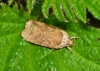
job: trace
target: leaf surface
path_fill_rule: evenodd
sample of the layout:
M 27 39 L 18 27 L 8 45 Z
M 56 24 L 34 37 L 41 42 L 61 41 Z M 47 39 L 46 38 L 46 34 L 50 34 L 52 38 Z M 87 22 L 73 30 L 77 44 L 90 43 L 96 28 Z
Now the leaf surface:
M 51 51 L 51 49 L 50 49 L 33 44 L 30 43 L 26 41 L 21 37 L 21 33 L 24 28 L 26 22 L 30 19 L 28 14 L 23 11 L 23 9 L 22 8 L 20 12 L 15 5 L 12 10 L 11 8 L 10 8 L 4 4 L 1 6 L 4 8 L 0 9 L 0 33 L 1 31 L 0 38 L 0 71 L 51 71 L 73 71 L 99 71 L 100 69 L 100 55 L 99 57 L 100 51 L 100 39 L 99 41 L 100 35 L 99 37 L 100 30 L 86 25 L 81 22 L 77 23 L 69 22 L 70 23 L 59 22 L 58 20 L 51 16 L 49 20 L 44 20 L 44 22 L 54 24 L 52 25 L 57 25 L 57 26 L 62 28 L 63 29 L 72 37 L 73 36 L 77 36 L 81 38 L 77 39 L 73 39 L 74 43 L 74 44 L 71 48 L 74 53 L 74 54 L 65 48 L 60 49 Z

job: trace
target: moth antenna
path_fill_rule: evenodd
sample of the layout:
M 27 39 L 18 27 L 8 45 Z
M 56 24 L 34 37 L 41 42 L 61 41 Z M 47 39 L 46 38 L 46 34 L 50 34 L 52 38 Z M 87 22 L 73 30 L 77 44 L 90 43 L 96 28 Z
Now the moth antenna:
M 70 47 L 67 47 L 69 51 L 71 51 L 74 55 L 74 53 Z
M 50 54 L 50 52 L 54 50 L 55 49 L 49 49 L 51 50 L 47 53 Z
M 74 36 L 72 37 L 70 38 L 72 39 L 81 38 L 83 37 L 79 37 L 77 36 L 78 37 Z

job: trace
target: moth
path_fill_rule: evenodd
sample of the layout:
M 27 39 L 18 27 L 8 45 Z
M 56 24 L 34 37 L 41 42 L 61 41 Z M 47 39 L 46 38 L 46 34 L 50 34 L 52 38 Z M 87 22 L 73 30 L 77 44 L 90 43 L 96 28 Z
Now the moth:
M 25 40 L 29 42 L 43 46 L 50 48 L 57 49 L 65 47 L 65 46 L 70 47 L 72 44 L 73 46 L 73 41 L 72 40 L 67 33 L 68 32 L 66 32 L 63 30 L 57 27 L 50 25 L 48 25 L 42 22 L 30 20 L 27 22 L 26 23 L 25 28 L 22 32 L 21 35 L 24 39 Z

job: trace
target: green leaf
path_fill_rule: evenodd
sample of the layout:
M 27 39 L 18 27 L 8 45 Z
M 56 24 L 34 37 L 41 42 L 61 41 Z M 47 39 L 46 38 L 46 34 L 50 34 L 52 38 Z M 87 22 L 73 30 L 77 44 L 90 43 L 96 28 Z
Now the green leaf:
M 71 36 L 69 37 L 76 36 L 81 37 L 78 39 L 73 39 L 74 43 L 71 48 L 74 53 L 74 54 L 65 48 L 64 48 L 57 50 L 53 50 L 43 47 L 33 44 L 30 43 L 26 41 L 21 37 L 21 33 L 24 28 L 25 24 L 30 18 L 29 19 L 29 14 L 24 12 L 22 7 L 21 11 L 19 11 L 15 5 L 12 9 L 7 6 L 8 5 L 2 4 L 2 9 L 0 9 L 0 47 L 0 71 L 50 71 L 48 70 L 55 71 L 100 71 L 100 55 L 99 57 L 100 51 L 100 42 L 99 38 L 100 38 L 99 32 L 100 34 L 100 29 L 84 25 L 82 22 L 76 23 L 70 22 L 67 24 L 66 24 L 63 22 L 59 22 L 54 16 L 50 16 L 48 20 L 44 19 L 44 22 L 51 23 L 60 27 L 62 26 L 62 30 L 63 29 Z
M 95 18 L 100 19 L 100 12 L 99 14 L 100 10 L 100 7 L 99 9 L 100 5 L 100 1 L 98 0 L 51 0 L 53 1 L 49 0 L 45 0 L 43 4 L 42 9 L 43 14 L 47 19 L 48 15 L 48 11 L 50 7 L 51 8 L 53 9 L 53 13 L 57 19 L 61 21 L 65 21 L 65 23 L 68 19 L 68 21 L 72 21 L 77 22 L 75 21 L 79 20 L 85 23 L 87 22 L 86 15 L 86 7 L 88 11 L 89 10 Z
M 59 0 L 53 0 L 52 2 L 52 6 L 54 13 L 54 14 L 58 20 L 68 22 L 65 17 L 62 11 L 62 5 L 60 3 L 62 2 Z
M 42 9 L 43 14 L 47 19 L 48 15 L 48 11 L 50 7 L 51 8 L 52 7 L 54 14 L 58 20 L 68 22 L 65 17 L 62 11 L 62 5 L 60 3 L 62 2 L 59 0 L 52 0 L 54 1 L 50 0 L 45 0 L 43 4 Z
M 82 0 L 70 0 L 72 1 L 68 0 L 70 3 L 70 8 L 71 6 L 77 18 L 85 23 L 86 23 L 86 9 Z
M 66 15 L 71 21 L 76 21 L 76 19 L 73 11 L 70 5 L 70 2 L 67 0 L 62 0 L 62 5 Z
M 9 0 L 9 5 L 11 5 L 12 4 L 14 0 Z
M 84 3 L 88 9 L 92 14 L 95 18 L 100 19 L 100 7 L 99 9 L 100 5 L 100 1 L 98 0 L 84 0 Z
M 70 0 L 72 1 L 68 0 L 52 0 L 54 1 L 49 0 L 45 0 L 43 6 L 42 7 L 42 11 L 45 17 L 47 17 L 48 11 L 50 7 L 52 7 L 54 15 L 55 15 L 58 20 L 67 22 L 68 19 L 70 19 L 70 20 L 75 22 L 77 18 L 85 23 L 86 23 L 86 7 L 84 6 L 84 2 L 81 0 L 76 1 L 78 0 Z
M 31 12 L 31 18 L 35 20 L 38 20 L 36 19 L 41 18 L 41 9 L 43 1 L 44 0 L 38 0 L 34 5 L 34 7 Z
M 42 9 L 43 15 L 47 18 L 48 18 L 48 14 L 49 16 L 48 11 L 51 6 L 51 4 L 52 0 L 45 0 L 43 4 Z
M 29 11 L 30 14 L 33 8 L 33 6 L 36 2 L 36 0 L 27 0 L 27 7 Z

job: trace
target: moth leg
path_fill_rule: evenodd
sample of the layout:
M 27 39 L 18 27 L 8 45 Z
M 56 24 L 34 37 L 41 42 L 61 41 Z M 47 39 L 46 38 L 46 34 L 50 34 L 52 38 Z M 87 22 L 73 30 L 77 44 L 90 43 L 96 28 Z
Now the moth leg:
M 49 49 L 51 50 L 47 53 L 50 54 L 50 52 L 54 50 L 55 49 Z
M 68 47 L 67 46 L 68 50 L 74 54 L 75 54 L 69 46 Z

